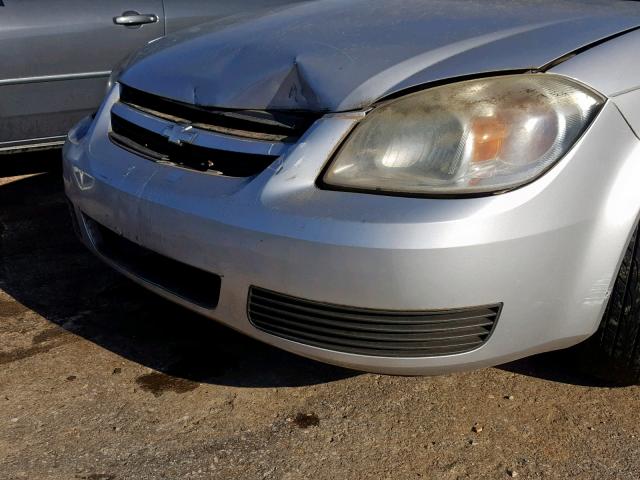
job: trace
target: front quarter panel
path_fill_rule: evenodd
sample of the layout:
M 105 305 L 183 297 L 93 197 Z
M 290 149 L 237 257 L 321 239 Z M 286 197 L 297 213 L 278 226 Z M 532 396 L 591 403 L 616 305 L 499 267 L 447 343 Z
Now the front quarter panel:
M 614 38 L 578 54 L 552 68 L 550 72 L 570 77 L 588 85 L 609 97 L 615 97 L 640 87 L 640 65 L 637 61 L 637 53 L 640 48 L 640 28 Z

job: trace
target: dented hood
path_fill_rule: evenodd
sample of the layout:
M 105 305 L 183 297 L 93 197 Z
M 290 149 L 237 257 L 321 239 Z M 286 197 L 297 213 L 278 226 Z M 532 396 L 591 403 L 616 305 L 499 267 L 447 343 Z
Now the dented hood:
M 362 108 L 383 97 L 412 86 L 464 75 L 539 68 L 572 51 L 640 24 L 640 4 L 635 2 L 593 1 L 445 0 L 324 0 L 287 8 L 281 11 L 227 19 L 187 30 L 149 45 L 135 57 L 120 79 L 127 85 L 172 99 L 207 106 L 236 109 L 342 111 Z

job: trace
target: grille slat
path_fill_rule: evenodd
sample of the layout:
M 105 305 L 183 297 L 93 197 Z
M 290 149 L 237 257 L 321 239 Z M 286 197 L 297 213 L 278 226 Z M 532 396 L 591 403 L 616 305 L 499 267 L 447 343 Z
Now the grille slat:
M 410 311 L 378 310 L 329 304 L 307 300 L 251 286 L 249 295 L 248 308 L 249 321 L 257 328 L 271 334 L 301 343 L 337 351 L 375 356 L 412 357 L 446 355 L 470 351 L 485 343 L 494 329 L 501 310 L 501 304 L 468 308 L 439 311 Z

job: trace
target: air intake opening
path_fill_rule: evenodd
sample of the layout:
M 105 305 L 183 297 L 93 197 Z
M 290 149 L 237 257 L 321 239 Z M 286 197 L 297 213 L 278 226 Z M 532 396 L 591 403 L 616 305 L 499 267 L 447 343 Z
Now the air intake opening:
M 139 245 L 121 236 L 83 214 L 84 220 L 94 245 L 98 253 L 121 268 L 144 281 L 161 288 L 189 302 L 206 309 L 213 309 L 218 305 L 221 284 L 221 280 L 219 276 L 188 265 L 157 253 Z
M 248 302 L 248 317 L 254 327 L 267 333 L 304 344 L 341 352 L 384 357 L 425 357 L 457 354 L 474 350 L 486 342 L 494 329 L 503 304 L 446 310 L 414 311 L 379 310 L 344 306 L 307 300 L 251 286 Z

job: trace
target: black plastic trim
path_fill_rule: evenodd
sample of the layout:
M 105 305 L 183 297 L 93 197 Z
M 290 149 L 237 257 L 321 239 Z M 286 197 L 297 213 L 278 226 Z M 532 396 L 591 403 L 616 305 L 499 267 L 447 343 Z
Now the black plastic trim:
M 83 214 L 83 219 L 88 228 L 92 243 L 98 254 L 107 259 L 121 269 L 146 282 L 158 287 L 199 307 L 210 310 L 216 308 L 219 300 L 221 284 L 221 277 L 217 275 L 183 263 L 148 249 L 129 240 Z
M 262 155 L 208 148 L 189 144 L 173 144 L 165 137 L 133 123 L 111 112 L 111 129 L 109 137 L 113 143 L 132 152 L 154 161 L 158 161 L 170 163 L 199 171 L 213 171 L 225 176 L 238 177 L 249 177 L 259 174 L 271 165 L 277 157 L 273 155 Z
M 135 108 L 140 107 L 176 117 L 181 120 L 206 125 L 243 132 L 258 134 L 282 136 L 289 142 L 294 141 L 302 135 L 316 120 L 322 116 L 323 112 L 276 110 L 238 110 L 208 107 L 185 103 L 148 93 L 134 88 L 121 83 L 120 101 Z

